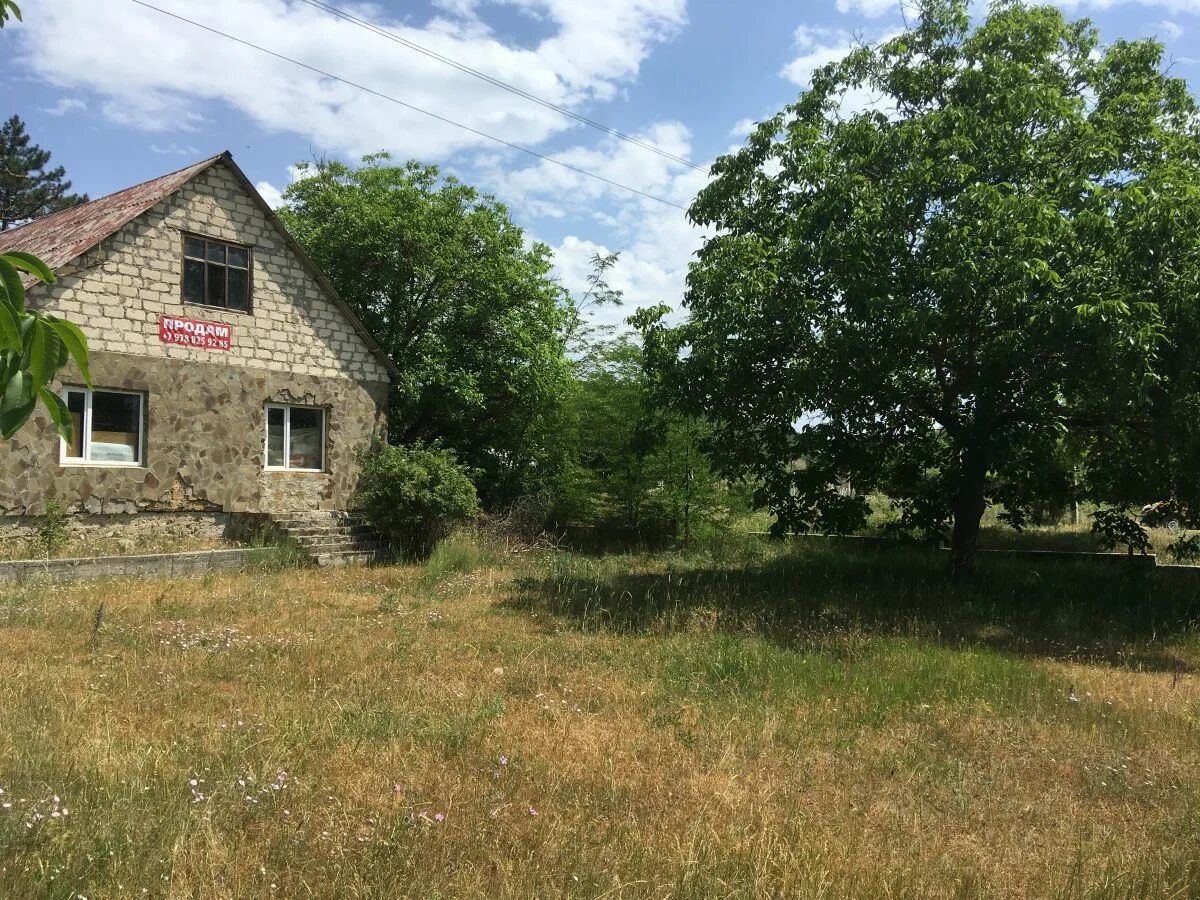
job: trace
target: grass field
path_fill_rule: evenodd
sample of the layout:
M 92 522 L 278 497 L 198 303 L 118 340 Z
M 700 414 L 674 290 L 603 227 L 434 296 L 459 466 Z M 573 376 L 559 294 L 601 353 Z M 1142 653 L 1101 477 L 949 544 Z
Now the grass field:
M 563 554 L 494 559 L 460 541 L 423 567 L 265 573 L 7 590 L 0 607 L 0 897 L 609 897 L 1200 897 L 1200 581 L 1183 572 L 1098 565 L 1040 569 L 988 559 L 976 585 L 955 593 L 938 555 L 918 550 L 734 541 L 683 554 L 592 557 Z

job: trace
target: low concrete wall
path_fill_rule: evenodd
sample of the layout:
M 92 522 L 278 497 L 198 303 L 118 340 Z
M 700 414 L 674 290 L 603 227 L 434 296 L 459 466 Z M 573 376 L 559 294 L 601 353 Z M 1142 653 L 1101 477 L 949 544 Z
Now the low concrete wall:
M 172 554 L 151 554 L 147 555 L 35 560 L 0 561 L 0 583 L 18 583 L 33 579 L 64 581 L 106 577 L 166 576 L 242 568 L 268 558 L 272 551 L 268 548 L 242 548 Z
M 1073 561 L 1115 563 L 1126 565 L 1165 568 L 1189 569 L 1200 573 L 1200 566 L 1177 566 L 1159 563 L 1156 554 L 1130 554 L 1123 552 L 1102 552 L 1009 548 L 995 549 L 979 548 L 976 552 L 982 558 L 1008 558 L 1047 562 L 1054 561 L 1069 562 Z M 871 535 L 844 535 L 813 533 L 788 533 L 777 538 L 766 531 L 749 532 L 752 536 L 768 539 L 802 540 L 808 539 L 855 542 L 872 545 L 901 547 L 905 545 L 893 538 Z M 950 552 L 948 547 L 941 546 L 930 548 L 944 552 Z

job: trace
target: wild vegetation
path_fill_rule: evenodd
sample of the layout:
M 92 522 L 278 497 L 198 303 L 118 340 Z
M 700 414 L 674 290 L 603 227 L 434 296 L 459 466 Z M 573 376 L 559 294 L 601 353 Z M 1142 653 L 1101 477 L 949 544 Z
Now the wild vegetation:
M 569 553 L 502 555 L 461 535 L 439 546 L 427 566 L 287 571 L 173 580 L 26 586 L 0 599 L 0 709 L 0 895 L 18 897 L 781 897 L 1186 897 L 1200 892 L 1200 603 L 1195 586 L 1150 569 L 984 563 L 979 580 L 955 585 L 936 552 L 828 543 L 711 542 L 681 554 L 587 556 Z
M 1185 81 L 1167 74 L 1161 45 L 1150 39 L 1104 44 L 1088 21 L 1068 22 L 1058 8 L 1001 0 L 974 21 L 968 0 L 922 0 L 911 28 L 877 46 L 865 46 L 815 72 L 810 91 L 757 127 L 743 150 L 718 159 L 689 216 L 711 234 L 689 275 L 685 323 L 665 328 L 651 311 L 640 317 L 654 366 L 681 408 L 705 417 L 716 431 L 709 445 L 722 472 L 751 477 L 782 529 L 846 531 L 862 526 L 870 492 L 885 492 L 897 506 L 902 531 L 950 536 L 956 568 L 970 572 L 984 511 L 994 504 L 1018 527 L 1072 498 L 1117 505 L 1190 495 L 1198 489 L 1197 396 L 1193 358 L 1200 236 L 1200 118 Z M 869 110 L 845 111 L 847 93 L 872 97 Z

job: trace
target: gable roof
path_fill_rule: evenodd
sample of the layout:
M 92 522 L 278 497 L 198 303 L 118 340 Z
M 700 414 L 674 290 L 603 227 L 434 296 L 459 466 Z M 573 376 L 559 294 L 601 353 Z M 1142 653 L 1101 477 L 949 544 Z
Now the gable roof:
M 59 268 L 94 247 L 127 224 L 176 192 L 193 179 L 217 164 L 225 165 L 303 265 L 335 303 L 376 358 L 381 362 L 392 377 L 399 376 L 399 370 L 325 275 L 291 234 L 234 161 L 228 150 L 179 170 L 97 199 L 34 220 L 24 225 L 0 233 L 0 252 L 19 250 L 37 255 L 52 269 Z

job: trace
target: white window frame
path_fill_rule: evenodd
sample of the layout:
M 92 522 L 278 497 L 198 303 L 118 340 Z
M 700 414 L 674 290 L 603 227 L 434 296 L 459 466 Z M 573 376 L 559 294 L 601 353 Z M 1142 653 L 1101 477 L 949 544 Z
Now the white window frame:
M 280 472 L 325 473 L 326 453 L 326 442 L 328 421 L 327 410 L 323 407 L 300 404 L 287 404 L 269 403 L 264 406 L 264 467 L 265 471 Z M 321 414 L 320 443 L 321 468 L 304 468 L 290 466 L 291 427 L 290 422 L 292 409 L 315 410 Z M 284 439 L 283 452 L 284 466 L 269 465 L 269 412 L 272 408 L 282 410 L 284 414 Z
M 82 423 L 82 458 L 68 456 L 68 443 L 60 437 L 60 465 L 65 466 L 108 467 L 117 468 L 144 468 L 146 451 L 145 424 L 147 400 L 144 392 L 104 388 L 91 388 L 67 385 L 63 387 L 60 395 L 64 403 L 68 403 L 68 394 L 79 393 L 84 395 L 84 411 Z M 138 432 L 137 459 L 133 461 L 91 460 L 93 396 L 95 391 L 138 397 Z

